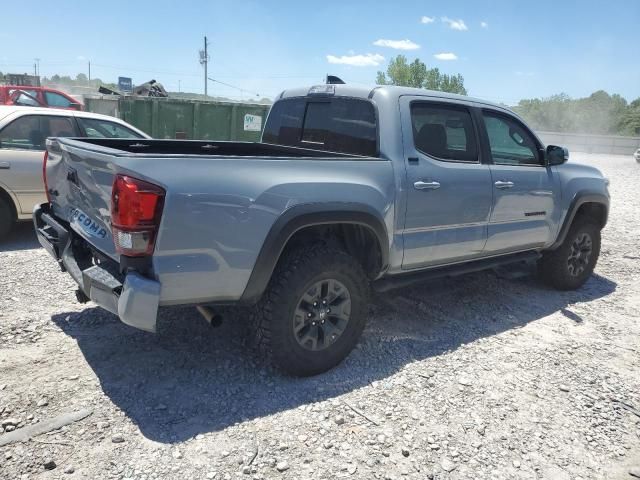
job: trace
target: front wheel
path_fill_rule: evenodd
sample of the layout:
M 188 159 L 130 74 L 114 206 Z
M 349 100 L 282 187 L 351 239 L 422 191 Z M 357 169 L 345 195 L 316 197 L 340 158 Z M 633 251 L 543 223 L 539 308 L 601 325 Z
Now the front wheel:
M 328 370 L 342 361 L 355 346 L 363 330 L 367 316 L 369 283 L 361 265 L 351 256 L 340 249 L 319 244 L 300 249 L 285 257 L 278 266 L 263 297 L 257 306 L 254 315 L 254 328 L 258 347 L 277 367 L 292 375 L 299 376 L 315 375 Z
M 560 290 L 572 290 L 581 287 L 592 274 L 597 262 L 600 253 L 601 239 L 600 228 L 595 224 L 586 220 L 577 219 L 571 227 L 564 241 L 556 250 L 544 253 L 539 263 L 539 271 L 542 279 L 548 284 Z

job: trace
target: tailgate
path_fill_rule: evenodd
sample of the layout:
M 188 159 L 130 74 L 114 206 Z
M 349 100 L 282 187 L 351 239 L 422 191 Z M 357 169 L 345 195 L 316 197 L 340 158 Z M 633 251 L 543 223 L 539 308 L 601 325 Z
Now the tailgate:
M 100 152 L 90 149 L 91 145 L 73 140 L 47 139 L 46 182 L 54 215 L 68 222 L 73 230 L 100 251 L 117 260 L 111 229 L 110 209 L 112 184 L 117 170 L 115 163 L 117 157 L 106 152 L 103 147 Z

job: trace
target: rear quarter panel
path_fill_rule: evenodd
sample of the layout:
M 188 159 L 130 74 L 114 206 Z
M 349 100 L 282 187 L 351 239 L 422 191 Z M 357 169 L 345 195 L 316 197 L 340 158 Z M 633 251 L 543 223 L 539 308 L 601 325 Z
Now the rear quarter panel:
M 385 224 L 388 232 L 393 232 L 395 185 L 391 162 L 380 160 L 281 159 L 184 157 L 177 159 L 157 160 L 130 158 L 120 166 L 143 174 L 165 188 L 167 193 L 153 260 L 154 271 L 162 284 L 161 304 L 233 301 L 241 297 L 267 234 L 280 215 L 293 206 L 303 204 L 337 202 L 364 204 L 374 209 Z

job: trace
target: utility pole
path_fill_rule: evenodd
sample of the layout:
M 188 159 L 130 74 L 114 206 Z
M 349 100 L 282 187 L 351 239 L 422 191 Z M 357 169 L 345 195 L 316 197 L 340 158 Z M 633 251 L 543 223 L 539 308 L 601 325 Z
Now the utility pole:
M 208 72 L 208 59 L 209 61 L 208 52 L 208 44 L 206 35 L 204 38 L 204 73 L 205 97 L 207 97 Z
M 181 90 L 181 80 L 178 80 L 178 91 L 180 94 Z
M 199 54 L 200 56 L 200 64 L 204 66 L 204 93 L 205 97 L 207 96 L 208 68 L 209 55 L 208 54 L 208 43 L 206 35 L 204 38 L 204 50 L 200 50 Z
M 89 59 L 88 64 L 88 80 L 91 81 L 91 63 Z

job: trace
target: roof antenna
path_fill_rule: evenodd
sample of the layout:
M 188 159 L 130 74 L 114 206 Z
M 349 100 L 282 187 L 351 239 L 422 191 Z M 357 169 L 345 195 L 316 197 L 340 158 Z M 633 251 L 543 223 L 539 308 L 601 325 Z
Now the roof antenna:
M 343 80 L 336 76 L 332 75 L 327 75 L 326 78 L 326 84 L 334 84 L 332 85 L 339 84 L 345 84 L 345 82 Z

